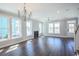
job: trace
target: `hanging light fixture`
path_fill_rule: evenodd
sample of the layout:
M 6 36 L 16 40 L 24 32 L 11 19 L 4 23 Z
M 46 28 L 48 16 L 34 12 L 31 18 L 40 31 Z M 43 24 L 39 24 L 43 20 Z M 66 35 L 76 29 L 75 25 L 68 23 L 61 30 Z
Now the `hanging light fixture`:
M 18 16 L 20 19 L 20 10 L 18 10 Z
M 21 17 L 22 16 L 24 21 L 26 21 L 27 18 L 29 21 L 32 15 L 32 14 L 31 10 L 29 14 L 27 14 L 26 3 L 24 3 L 24 5 L 22 9 L 24 10 L 20 10 L 19 8 L 18 13 L 18 17 Z
M 32 15 L 32 12 L 30 12 L 28 16 L 28 20 L 30 20 Z
M 23 17 L 24 17 L 24 21 L 26 21 L 26 4 L 24 2 L 24 7 L 23 8 L 24 12 Z

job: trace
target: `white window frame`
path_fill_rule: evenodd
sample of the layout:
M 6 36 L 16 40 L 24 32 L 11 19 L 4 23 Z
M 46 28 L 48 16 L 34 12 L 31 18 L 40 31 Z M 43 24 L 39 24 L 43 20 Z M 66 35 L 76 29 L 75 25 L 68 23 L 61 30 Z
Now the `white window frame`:
M 16 25 L 16 30 L 14 30 L 18 33 L 15 34 L 19 34 L 19 35 L 15 37 L 11 36 L 13 35 L 12 29 L 13 30 L 12 28 L 13 26 L 12 22 L 13 18 L 16 18 L 14 17 L 10 17 L 12 18 L 5 16 L 0 16 L 1 17 L 6 17 L 7 19 L 8 24 L 7 27 L 8 32 L 7 35 L 8 33 L 8 38 L 1 38 L 0 41 L 8 40 L 9 39 L 20 38 L 22 36 L 21 29 L 21 20 L 17 17 L 16 16 L 17 21 L 16 19 L 17 22 L 19 19 L 19 23 L 17 27 Z M 2 28 L 2 29 L 6 29 L 7 28 Z M 17 23 L 16 22 L 16 24 L 17 24 Z M 1 29 L 1 26 L 0 28 Z M 2 35 L 2 34 L 1 33 L 1 35 Z
M 15 30 L 16 34 L 13 34 L 14 28 L 13 30 L 13 25 L 14 25 L 11 20 L 12 26 L 12 39 L 21 37 L 22 36 L 21 29 L 21 19 L 17 18 L 15 18 L 16 22 L 16 24 L 19 24 L 15 26 L 16 30 L 16 32 Z M 13 18 L 12 20 L 14 20 Z
M 54 34 L 60 34 L 60 22 L 55 22 L 54 25 Z M 57 26 L 57 24 L 58 24 L 58 25 Z
M 43 27 L 42 23 L 39 23 L 39 34 L 42 34 L 42 30 L 43 28 L 42 25 Z
M 6 28 L 4 28 L 0 26 L 1 31 L 2 29 L 4 29 L 2 30 L 7 29 L 9 33 L 8 26 L 8 23 L 7 26 Z M 0 38 L 0 41 L 3 41 L 8 39 L 10 37 L 6 38 Z M 6 16 L 0 16 L 1 19 L 4 17 L 7 19 L 7 23 L 8 22 L 8 18 Z M 9 36 L 8 32 L 7 35 Z M 0 33 L 1 35 L 3 34 L 1 33 Z M 2 22 L 1 21 L 1 23 L 2 23 Z
M 48 23 L 48 33 L 52 34 L 53 33 L 54 33 L 53 23 Z
M 26 22 L 26 36 L 31 36 L 32 34 L 32 22 L 33 21 L 29 20 L 27 21 Z
M 68 26 L 68 33 L 74 33 L 75 31 L 75 25 L 76 21 L 75 20 L 71 20 L 67 22 Z M 71 28 L 70 25 L 73 25 Z M 72 31 L 71 32 L 71 30 L 72 30 Z

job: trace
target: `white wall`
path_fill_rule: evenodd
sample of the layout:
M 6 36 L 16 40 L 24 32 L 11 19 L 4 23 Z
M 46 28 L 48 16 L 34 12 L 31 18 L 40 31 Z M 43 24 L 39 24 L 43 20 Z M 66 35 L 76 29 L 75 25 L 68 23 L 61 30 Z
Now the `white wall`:
M 77 20 L 77 18 L 70 18 L 70 19 L 58 20 L 51 21 L 47 22 L 44 23 L 44 27 L 43 34 L 46 36 L 51 36 L 64 37 L 74 37 L 74 34 L 72 34 L 68 33 L 68 31 L 67 26 L 68 28 L 67 21 L 70 20 Z M 50 22 L 54 23 L 52 22 L 60 22 L 60 34 L 56 34 L 52 33 L 54 34 L 49 34 L 48 31 L 48 23 Z M 76 27 L 77 22 L 75 25 Z
M 32 22 L 32 34 L 34 37 L 34 31 L 39 31 L 39 23 L 43 23 L 44 22 L 38 21 L 33 19 Z

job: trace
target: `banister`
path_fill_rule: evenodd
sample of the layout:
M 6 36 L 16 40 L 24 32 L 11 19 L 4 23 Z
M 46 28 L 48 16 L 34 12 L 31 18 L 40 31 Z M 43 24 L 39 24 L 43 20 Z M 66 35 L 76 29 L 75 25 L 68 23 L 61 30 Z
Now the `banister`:
M 79 28 L 79 24 L 76 28 L 75 32 L 75 36 L 76 35 Z

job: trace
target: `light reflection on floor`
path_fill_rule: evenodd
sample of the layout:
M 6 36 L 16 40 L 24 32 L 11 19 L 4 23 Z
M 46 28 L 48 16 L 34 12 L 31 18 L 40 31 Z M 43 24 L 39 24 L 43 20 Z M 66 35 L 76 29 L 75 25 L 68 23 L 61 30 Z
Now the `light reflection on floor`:
M 48 53 L 52 53 L 50 55 L 57 52 L 58 51 L 60 51 L 62 46 L 62 40 L 59 39 L 61 38 L 53 38 L 51 37 L 47 39 L 47 42 L 49 50 L 48 51 L 50 50 L 51 52 Z M 58 52 L 57 54 L 53 54 L 55 55 L 59 54 Z
M 0 52 L 1 53 L 4 49 L 1 49 Z
M 45 52 L 45 44 L 44 40 L 43 40 L 39 38 L 38 41 L 39 46 L 42 52 Z
M 74 55 L 74 54 L 72 54 L 73 53 L 74 43 L 73 39 L 71 40 L 67 38 L 65 41 L 63 38 L 45 37 L 45 38 L 39 38 L 40 39 L 28 40 L 27 42 L 20 44 L 12 46 L 7 49 L 6 49 L 6 52 L 5 52 L 6 54 L 3 54 L 3 55 L 13 55 L 14 57 L 15 55 L 19 55 L 20 56 L 20 55 L 28 55 L 28 56 L 34 56 L 34 55 L 47 55 L 47 56 L 52 56 L 53 55 L 53 56 L 58 56 L 61 55 L 62 57 L 63 55 Z M 2 52 L 3 50 L 0 50 Z M 19 49 L 18 46 L 19 46 Z M 65 52 L 67 52 L 65 53 Z M 1 55 L 2 55 L 2 54 Z
M 74 42 L 72 41 L 68 41 L 68 44 L 67 45 L 70 50 L 70 51 L 74 51 Z
M 29 56 L 34 55 L 34 51 L 32 42 L 31 41 L 31 40 L 27 42 L 26 47 L 27 55 L 31 55 Z
M 48 37 L 47 42 L 50 46 L 54 45 L 54 38 L 49 38 Z
M 56 43 L 54 44 L 56 48 L 61 48 L 62 43 L 61 45 L 62 41 L 58 38 L 55 38 L 54 42 Z
M 12 51 L 17 49 L 19 45 L 19 44 L 12 46 L 8 48 L 8 50 L 4 53 L 8 53 Z
M 48 38 L 47 42 L 51 47 L 55 46 L 56 48 L 60 48 L 62 44 L 61 45 L 62 41 L 58 38 Z

